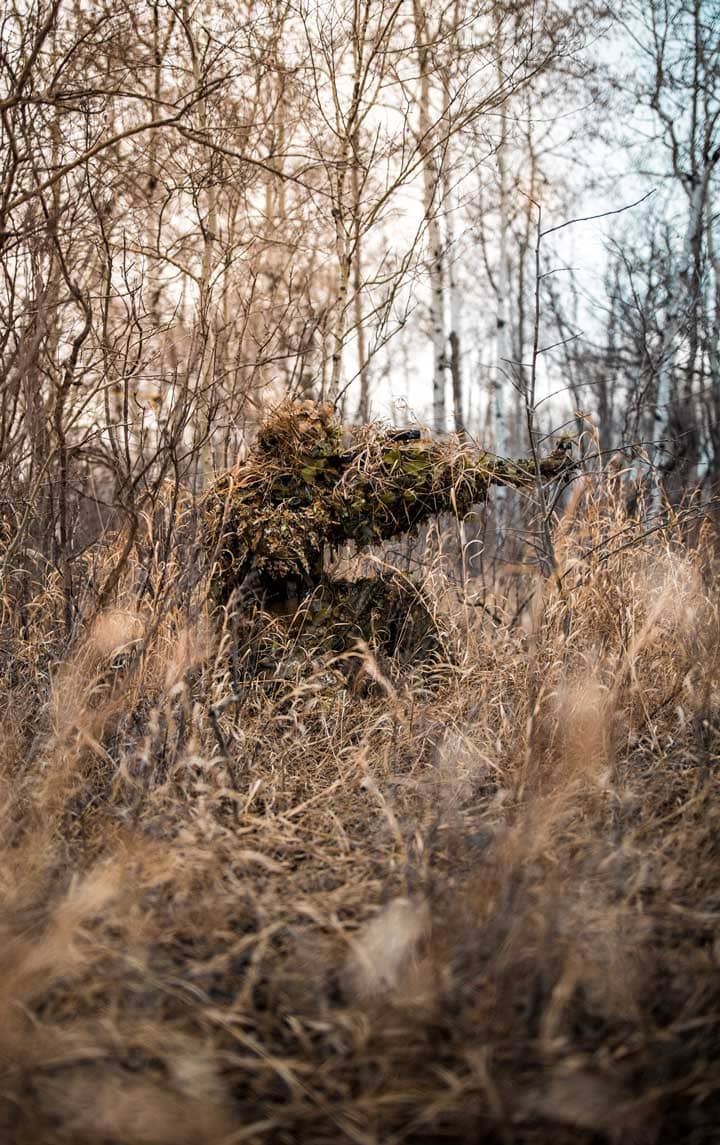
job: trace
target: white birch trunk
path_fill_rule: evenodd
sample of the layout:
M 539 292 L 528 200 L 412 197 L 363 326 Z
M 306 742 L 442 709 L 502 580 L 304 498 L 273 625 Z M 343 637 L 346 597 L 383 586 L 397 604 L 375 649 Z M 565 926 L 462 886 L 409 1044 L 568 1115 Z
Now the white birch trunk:
M 448 267 L 448 277 L 450 320 L 449 342 L 450 346 L 450 367 L 452 383 L 454 428 L 456 433 L 463 434 L 465 425 L 464 410 L 464 395 L 461 329 L 462 319 L 462 298 L 458 282 L 454 260 L 451 257 Z M 452 229 L 446 232 L 448 239 L 448 246 L 452 249 Z M 448 212 L 448 222 L 452 218 L 452 206 Z
M 419 121 L 420 141 L 420 152 L 423 162 L 424 210 L 429 246 L 430 313 L 433 354 L 433 429 L 440 434 L 446 430 L 446 358 L 444 268 L 444 253 L 438 206 L 439 173 L 435 152 L 431 110 L 430 66 L 427 22 L 422 0 L 413 0 L 415 31 L 420 77 Z
M 430 246 L 431 320 L 433 355 L 433 420 L 435 432 L 443 433 L 446 428 L 446 372 L 444 298 L 444 264 L 442 239 L 439 222 L 436 214 L 431 214 L 428 223 Z
M 330 376 L 327 392 L 323 394 L 323 398 L 333 403 L 337 401 L 339 393 L 346 325 L 346 314 L 348 301 L 351 267 L 350 243 L 345 227 L 342 207 L 337 205 L 334 210 L 335 220 L 335 246 L 337 262 L 337 284 L 334 319 L 332 334 L 332 350 Z M 344 159 L 341 163 L 341 173 L 338 178 L 338 202 L 342 203 L 344 187 Z
M 360 188 L 358 164 L 354 159 L 352 170 L 352 185 L 354 220 L 353 283 L 354 305 L 354 321 L 356 334 L 360 391 L 358 410 L 358 420 L 362 423 L 369 421 L 370 411 L 369 374 L 367 359 L 367 350 L 363 316 L 362 293 L 362 232 L 360 216 Z
M 711 220 L 706 221 L 708 261 L 713 271 L 713 302 L 711 312 L 712 316 L 708 352 L 708 365 L 709 389 L 716 411 L 720 402 L 720 256 L 715 249 L 715 240 Z M 704 461 L 705 469 L 710 465 L 712 446 L 707 452 Z M 714 424 L 720 427 L 720 419 L 715 413 Z M 714 441 L 715 453 L 718 447 Z
M 361 306 L 359 298 L 359 269 L 361 225 L 360 183 L 358 175 L 361 111 L 366 76 L 364 55 L 372 6 L 370 0 L 365 0 L 364 8 L 355 0 L 353 23 L 353 89 L 350 105 L 344 121 L 340 110 L 341 96 L 337 81 L 333 79 L 337 134 L 342 140 L 338 159 L 336 191 L 333 210 L 338 277 L 332 345 L 331 373 L 328 397 L 334 404 L 338 401 L 353 263 L 356 267 L 355 306 L 356 317 Z M 345 188 L 349 166 L 351 175 L 351 201 L 348 212 L 345 201 Z M 362 320 L 357 333 L 361 337 Z
M 497 148 L 498 186 L 499 202 L 499 248 L 497 278 L 497 297 L 495 359 L 492 384 L 493 447 L 500 457 L 507 453 L 507 439 L 505 401 L 505 378 L 508 354 L 508 302 L 509 280 L 508 255 L 508 227 L 509 197 L 507 163 L 507 111 L 505 102 L 501 95 L 500 116 L 500 135 Z M 505 79 L 502 53 L 501 16 L 498 8 L 496 16 L 497 87 L 502 94 Z M 497 499 L 502 500 L 505 491 L 501 485 L 497 491 Z
M 449 365 L 452 388 L 454 430 L 458 435 L 464 432 L 462 348 L 461 330 L 462 316 L 462 300 L 457 277 L 457 253 L 455 249 L 455 212 L 458 208 L 457 193 L 452 181 L 460 176 L 454 162 L 450 116 L 451 108 L 450 77 L 447 67 L 443 75 L 444 97 L 444 122 L 447 139 L 442 172 L 443 200 L 443 215 L 445 235 L 445 262 L 449 308 L 449 329 L 448 333 L 449 353 Z

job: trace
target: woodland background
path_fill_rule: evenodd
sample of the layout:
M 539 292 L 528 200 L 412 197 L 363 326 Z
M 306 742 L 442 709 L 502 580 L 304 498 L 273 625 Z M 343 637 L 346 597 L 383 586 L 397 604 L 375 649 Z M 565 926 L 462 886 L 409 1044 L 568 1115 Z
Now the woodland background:
M 720 7 L 710 0 L 623 0 L 622 4 L 408 0 L 110 0 L 5 1 L 0 29 L 0 1139 L 10 1145 L 415 1145 L 481 1140 L 490 1145 L 716 1145 L 720 1120 L 720 605 L 716 497 L 720 463 Z M 576 439 L 573 480 L 494 494 L 478 517 L 442 519 L 413 544 L 342 559 L 346 576 L 390 567 L 433 623 L 432 654 L 407 662 L 365 644 L 334 656 L 302 618 L 210 604 L 209 563 L 197 536 L 206 487 L 248 447 L 264 414 L 286 395 L 332 400 L 346 422 L 420 420 L 503 455 L 544 454 L 561 429 Z
M 619 448 L 629 462 L 658 468 L 672 500 L 697 483 L 713 487 L 720 444 L 720 289 L 716 197 L 720 152 L 720 17 L 714 3 L 667 0 L 625 4 L 421 2 L 96 3 L 7 4 L 2 19 L 0 373 L 0 462 L 4 499 L 25 508 L 36 547 L 56 565 L 71 563 L 96 521 L 133 512 L 169 475 L 197 489 L 234 459 L 266 406 L 287 393 L 337 401 L 347 419 L 421 417 L 437 431 L 466 431 L 491 450 L 520 453 L 561 425 L 594 438 L 595 465 Z M 607 212 L 600 221 L 564 224 Z

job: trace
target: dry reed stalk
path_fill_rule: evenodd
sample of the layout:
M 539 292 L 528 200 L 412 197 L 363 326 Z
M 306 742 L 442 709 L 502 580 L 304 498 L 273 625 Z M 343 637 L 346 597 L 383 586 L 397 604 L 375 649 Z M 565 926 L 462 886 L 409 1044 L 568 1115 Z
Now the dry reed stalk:
M 685 539 L 674 521 L 650 534 L 625 512 L 613 483 L 581 495 L 555 537 L 560 584 L 527 573 L 512 587 L 498 569 L 495 616 L 460 605 L 444 619 L 455 653 L 424 676 L 360 649 L 374 686 L 355 688 L 322 651 L 307 675 L 259 683 L 254 638 L 275 622 L 266 616 L 248 633 L 227 614 L 214 626 L 206 617 L 203 582 L 188 583 L 180 557 L 163 570 L 141 548 L 131 555 L 115 589 L 115 601 L 63 650 L 63 597 L 52 580 L 29 601 L 28 630 L 6 633 L 0 768 L 0 1138 L 12 1145 L 199 1145 L 486 1140 L 504 1145 L 712 1142 L 720 1119 L 720 771 L 718 575 L 714 533 L 706 527 Z M 428 584 L 447 610 L 453 598 L 438 566 Z M 511 601 L 535 594 L 533 609 L 513 625 Z M 96 583 L 104 584 L 117 551 L 99 553 Z M 148 569 L 159 594 L 144 591 Z

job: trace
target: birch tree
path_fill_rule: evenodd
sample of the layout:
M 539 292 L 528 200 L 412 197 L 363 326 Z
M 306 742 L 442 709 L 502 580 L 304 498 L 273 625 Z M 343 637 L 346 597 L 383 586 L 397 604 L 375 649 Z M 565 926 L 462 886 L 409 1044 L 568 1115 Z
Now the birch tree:
M 435 118 L 431 102 L 432 98 L 431 77 L 434 71 L 432 53 L 438 35 L 430 25 L 425 0 L 413 0 L 413 14 L 419 78 L 418 122 L 420 153 L 422 160 L 423 194 L 424 215 L 428 240 L 428 274 L 430 290 L 429 308 L 433 357 L 432 394 L 433 428 L 442 433 L 446 428 L 446 366 L 445 283 L 445 251 L 438 206 L 441 187 L 441 160 L 436 137 Z
M 624 6 L 618 22 L 619 42 L 631 46 L 631 59 L 616 65 L 613 78 L 622 98 L 615 100 L 607 134 L 608 145 L 624 146 L 636 172 L 632 191 L 651 196 L 640 211 L 621 218 L 611 232 L 606 298 L 597 312 L 606 316 L 595 334 L 595 371 L 600 380 L 597 406 L 607 446 L 621 445 L 652 461 L 670 499 L 677 500 L 686 488 L 716 475 L 720 453 L 720 403 L 718 399 L 716 342 L 718 285 L 718 218 L 714 207 L 720 180 L 720 28 L 716 6 L 703 0 L 654 0 L 650 3 Z M 656 510 L 660 505 L 660 484 L 655 483 L 652 501 Z M 604 380 L 610 369 L 616 379 L 611 395 Z
M 716 271 L 708 248 L 718 224 L 713 209 L 720 159 L 720 23 L 716 6 L 699 0 L 680 0 L 673 4 L 653 2 L 644 11 L 647 39 L 644 43 L 650 80 L 638 93 L 656 117 L 660 139 L 668 156 L 673 185 L 681 195 L 682 208 L 678 218 L 678 242 L 671 267 L 665 316 L 655 356 L 656 382 L 652 436 L 665 443 L 664 473 L 676 490 L 694 478 L 700 457 L 698 405 L 709 364 L 706 358 L 707 343 L 704 333 L 714 293 L 712 281 Z

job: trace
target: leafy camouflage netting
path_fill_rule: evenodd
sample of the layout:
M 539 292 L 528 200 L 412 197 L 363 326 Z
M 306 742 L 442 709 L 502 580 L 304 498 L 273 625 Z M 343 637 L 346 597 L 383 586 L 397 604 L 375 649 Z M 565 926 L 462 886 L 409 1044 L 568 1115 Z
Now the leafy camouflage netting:
M 277 685 L 295 684 L 314 676 L 319 681 L 337 681 L 355 677 L 365 660 L 361 645 L 366 645 L 380 661 L 381 670 L 392 673 L 393 666 L 400 669 L 412 665 L 422 667 L 424 674 L 453 657 L 452 636 L 446 619 L 433 608 L 433 601 L 418 584 L 396 572 L 382 572 L 377 575 L 353 580 L 327 578 L 291 613 L 271 616 L 254 608 L 237 610 L 232 618 L 237 650 L 235 673 L 237 690 L 260 684 L 264 692 Z
M 408 578 L 392 571 L 353 580 L 338 579 L 326 581 L 310 596 L 304 618 L 300 612 L 297 616 L 305 631 L 322 634 L 329 650 L 340 652 L 354 648 L 361 641 L 404 663 L 427 660 L 433 653 L 441 651 L 443 642 L 442 626 L 433 610 L 431 600 L 421 587 Z
M 413 535 L 421 523 L 446 511 L 462 516 L 473 506 L 485 501 L 490 484 L 530 486 L 536 478 L 534 462 L 502 460 L 487 453 L 476 454 L 455 439 L 442 442 L 422 439 L 418 431 L 401 432 L 367 427 L 343 432 L 330 406 L 306 402 L 284 404 L 268 418 L 249 457 L 221 476 L 210 489 L 204 501 L 205 544 L 213 563 L 213 596 L 225 604 L 235 592 L 260 598 L 267 604 L 300 600 L 323 582 L 324 553 L 352 540 L 360 549 L 404 534 Z M 551 480 L 572 464 L 564 444 L 540 463 L 540 477 Z

